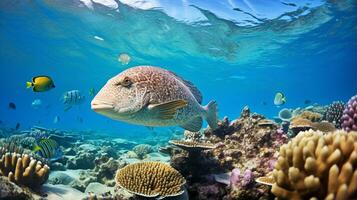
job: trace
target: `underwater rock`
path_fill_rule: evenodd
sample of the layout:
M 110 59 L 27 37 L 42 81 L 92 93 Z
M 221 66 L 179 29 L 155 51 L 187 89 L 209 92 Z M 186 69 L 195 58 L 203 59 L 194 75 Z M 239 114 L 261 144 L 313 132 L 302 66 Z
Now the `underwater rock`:
M 327 106 L 326 111 L 324 114 L 323 119 L 328 121 L 329 122 L 334 123 L 336 128 L 341 128 L 341 118 L 343 114 L 343 112 L 345 108 L 345 104 L 341 101 L 334 101 L 336 102 L 332 102 L 331 104 Z
M 218 184 L 213 184 L 209 185 L 200 185 L 197 187 L 197 191 L 198 195 L 197 194 L 198 199 L 203 200 L 210 200 L 223 199 L 221 198 L 225 195 L 224 192 Z
M 357 95 L 356 95 L 352 97 L 351 98 L 346 105 L 345 110 L 344 108 L 343 114 L 341 118 L 342 127 L 345 131 L 349 132 L 350 131 L 357 131 Z
M 97 182 L 93 182 L 89 184 L 85 190 L 85 193 L 93 193 L 97 195 L 104 194 L 102 193 L 107 193 L 109 192 L 113 194 L 114 192 L 114 187 L 109 187 L 103 184 Z
M 95 154 L 83 151 L 81 151 L 77 153 L 77 156 L 71 157 L 67 162 L 67 163 L 66 167 L 69 169 L 93 169 L 95 166 L 94 162 L 95 156 Z
M 184 132 L 184 140 L 193 141 L 198 141 L 202 138 L 202 134 L 199 132 L 193 132 L 186 130 Z
M 7 199 L 12 200 L 10 199 L 17 200 L 33 200 L 34 198 L 32 193 L 28 190 L 19 186 L 14 183 L 9 181 L 6 177 L 0 176 L 0 199 Z
M 115 158 L 110 157 L 109 159 L 105 160 L 96 158 L 95 162 L 96 164 L 95 169 L 90 172 L 92 175 L 93 176 L 97 178 L 98 182 L 99 182 L 108 186 L 114 186 L 115 184 L 114 180 L 115 172 L 119 169 L 125 166 L 126 164 L 126 162 L 119 160 L 113 159 Z
M 52 171 L 53 170 L 65 171 L 66 169 L 65 165 L 61 164 L 63 163 L 57 162 L 53 162 L 55 163 L 50 163 L 50 167 Z
M 324 134 L 319 131 L 311 131 L 301 132 L 287 144 L 283 145 L 280 149 L 280 156 L 273 172 L 273 177 L 275 182 L 272 187 L 272 192 L 280 199 L 293 199 L 297 200 L 310 199 L 357 199 L 357 170 L 356 166 L 357 158 L 357 132 L 352 132 L 348 133 L 343 131 L 337 131 L 333 133 Z
M 89 192 L 88 195 L 88 197 L 81 199 L 84 200 L 143 200 L 143 198 L 141 198 L 138 196 L 134 194 L 129 193 L 129 192 L 122 188 L 115 188 L 114 191 L 114 193 L 109 192 L 97 194 Z
M 147 157 L 143 160 L 146 161 L 153 161 L 166 163 L 170 163 L 170 156 L 165 155 L 161 153 L 154 152 L 152 153 L 147 154 Z
M 136 146 L 131 150 L 136 154 L 139 159 L 141 159 L 145 158 L 147 154 L 152 152 L 153 151 L 153 147 L 151 145 L 145 144 L 140 144 Z
M 232 126 L 231 125 L 227 116 L 226 116 L 222 119 L 224 120 L 219 120 L 217 124 L 218 125 L 216 129 L 212 130 L 209 126 L 204 132 L 205 137 L 210 136 L 214 135 L 220 138 L 224 138 L 225 135 L 233 134 L 232 133 L 236 127 Z M 249 113 L 250 115 L 250 112 Z
M 73 181 L 76 180 L 71 176 L 69 176 L 66 172 L 56 171 L 52 171 L 49 176 L 48 183 L 55 185 L 59 184 L 68 185 Z
M 48 178 L 50 169 L 47 165 L 43 165 L 41 162 L 36 160 L 25 154 L 22 155 L 14 153 L 10 154 L 11 153 L 7 153 L 3 155 L 0 161 L 0 174 L 3 176 L 7 176 L 10 181 L 20 185 L 24 185 L 33 189 L 38 189 Z
M 41 190 L 42 193 L 46 194 L 46 200 L 74 200 L 81 199 L 86 197 L 86 195 L 80 191 L 77 190 L 69 186 L 65 185 L 58 185 L 44 184 Z

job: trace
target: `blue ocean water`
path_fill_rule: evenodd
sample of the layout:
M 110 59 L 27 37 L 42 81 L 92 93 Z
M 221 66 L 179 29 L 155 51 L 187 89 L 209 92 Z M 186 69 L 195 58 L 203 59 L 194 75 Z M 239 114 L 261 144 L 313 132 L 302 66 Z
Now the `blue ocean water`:
M 144 1 L 125 0 L 19 1 L 1 0 L 0 5 L 0 61 L 1 83 L 0 114 L 1 126 L 15 127 L 16 123 L 21 123 L 20 129 L 26 129 L 34 125 L 38 125 L 51 128 L 100 131 L 124 137 L 151 133 L 147 128 L 114 121 L 94 113 L 90 108 L 89 88 L 100 89 L 108 79 L 128 68 L 139 65 L 150 65 L 162 67 L 173 71 L 196 85 L 202 92 L 205 104 L 212 100 L 218 101 L 220 118 L 227 116 L 231 119 L 238 117 L 242 108 L 246 105 L 253 111 L 273 118 L 282 107 L 293 108 L 306 106 L 304 100 L 324 105 L 336 100 L 346 101 L 357 92 L 357 18 L 356 1 L 343 0 L 339 1 L 273 1 L 253 0 L 201 1 L 166 1 L 162 0 Z M 54 80 L 56 88 L 45 93 L 35 93 L 25 87 L 25 83 L 38 75 L 50 75 Z M 82 105 L 65 112 L 60 99 L 65 91 L 79 89 L 86 97 L 86 101 Z M 287 104 L 277 108 L 273 103 L 274 96 L 279 90 L 287 96 Z M 127 65 L 123 65 L 117 61 L 118 55 L 123 52 L 128 53 L 133 60 Z M 42 99 L 43 107 L 35 110 L 30 104 L 36 99 Z M 7 109 L 9 102 L 14 102 L 17 106 L 16 110 Z M 55 116 L 61 117 L 59 123 L 53 123 Z M 163 131 L 168 129 L 156 128 Z

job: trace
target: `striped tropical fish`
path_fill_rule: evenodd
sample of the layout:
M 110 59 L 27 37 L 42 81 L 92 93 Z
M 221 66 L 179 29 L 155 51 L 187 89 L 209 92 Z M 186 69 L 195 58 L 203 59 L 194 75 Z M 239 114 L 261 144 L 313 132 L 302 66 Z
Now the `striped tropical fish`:
M 53 139 L 43 138 L 38 143 L 34 145 L 34 147 L 33 151 L 38 154 L 38 155 L 51 161 L 53 161 L 57 160 L 61 158 L 63 154 L 59 147 L 58 143 L 54 140 Z
M 78 90 L 72 90 L 70 91 L 66 91 L 68 92 L 64 93 L 62 100 L 65 107 L 64 110 L 67 111 L 73 107 L 71 106 L 79 105 L 83 103 L 85 99 L 85 96 L 81 95 L 80 91 Z

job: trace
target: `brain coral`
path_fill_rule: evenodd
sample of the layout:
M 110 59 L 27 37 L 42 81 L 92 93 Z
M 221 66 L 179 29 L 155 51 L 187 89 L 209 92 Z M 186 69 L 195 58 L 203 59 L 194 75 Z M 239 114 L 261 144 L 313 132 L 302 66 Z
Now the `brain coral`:
M 49 173 L 49 167 L 46 165 L 42 165 L 42 163 L 36 160 L 31 158 L 27 154 L 22 155 L 14 153 L 10 154 L 11 153 L 5 153 L 0 161 L 0 175 L 7 176 L 9 180 L 18 184 L 27 186 L 31 188 L 35 188 L 41 185 L 48 179 Z
M 129 165 L 121 169 L 119 169 L 116 175 L 116 181 L 119 186 L 127 190 L 132 193 L 136 194 L 140 196 L 149 197 L 156 197 L 163 198 L 171 196 L 177 196 L 183 193 L 183 186 L 186 182 L 182 175 L 176 170 L 169 165 L 163 163 L 157 162 L 142 162 Z
M 342 128 L 347 131 L 357 131 L 357 95 L 355 95 L 349 100 L 346 106 L 341 119 L 342 123 Z
M 280 156 L 273 172 L 273 176 L 275 181 L 272 188 L 272 193 L 276 195 L 279 199 L 300 200 L 311 199 L 339 200 L 357 199 L 357 132 L 352 132 L 348 133 L 344 131 L 338 131 L 324 135 L 322 132 L 309 130 L 311 131 L 301 132 L 291 141 L 280 148 Z

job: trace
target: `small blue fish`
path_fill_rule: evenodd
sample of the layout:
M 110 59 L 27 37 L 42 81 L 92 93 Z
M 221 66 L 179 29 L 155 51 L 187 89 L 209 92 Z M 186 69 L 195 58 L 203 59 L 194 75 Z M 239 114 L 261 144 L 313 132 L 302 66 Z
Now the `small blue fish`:
M 33 152 L 38 154 L 40 156 L 49 160 L 50 161 L 55 161 L 63 157 L 63 153 L 59 147 L 58 143 L 54 140 L 53 139 L 43 138 L 44 139 L 40 139 L 40 141 L 36 144 L 34 146 Z

